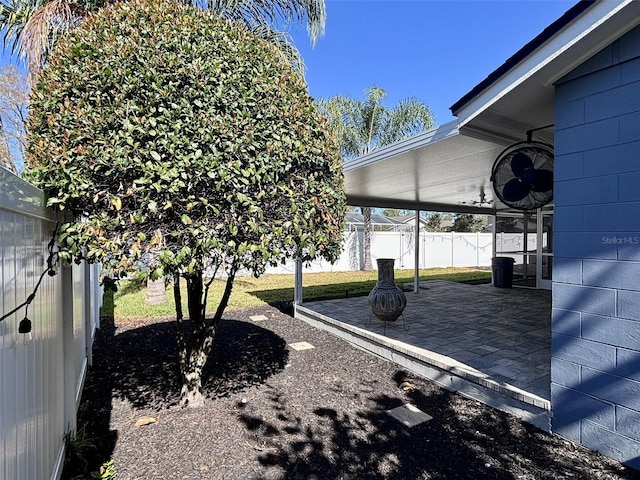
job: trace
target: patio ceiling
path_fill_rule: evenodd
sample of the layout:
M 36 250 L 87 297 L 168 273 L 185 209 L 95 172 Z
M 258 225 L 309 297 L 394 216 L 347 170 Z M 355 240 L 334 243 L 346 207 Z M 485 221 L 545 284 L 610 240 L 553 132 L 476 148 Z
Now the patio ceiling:
M 526 131 L 536 129 L 532 138 L 554 144 L 554 84 L 585 61 L 604 49 L 615 40 L 640 24 L 640 0 L 595 1 L 580 1 L 450 108 L 458 120 L 441 126 L 412 138 L 386 147 L 345 163 L 345 185 L 349 204 L 353 205 L 468 213 L 491 213 L 507 207 L 497 201 L 490 182 L 491 168 L 496 158 L 507 145 L 526 140 Z
M 505 145 L 461 135 L 456 122 L 451 122 L 412 138 L 375 151 L 369 154 L 345 163 L 345 183 L 349 205 L 389 207 L 414 210 L 418 206 L 421 210 L 490 213 L 493 209 L 494 193 L 489 180 L 492 164 Z M 480 203 L 482 191 L 486 202 Z

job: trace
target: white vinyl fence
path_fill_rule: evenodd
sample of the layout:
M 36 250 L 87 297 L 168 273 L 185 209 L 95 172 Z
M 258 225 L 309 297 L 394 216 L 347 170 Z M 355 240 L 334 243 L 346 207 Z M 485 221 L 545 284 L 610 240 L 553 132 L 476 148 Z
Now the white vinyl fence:
M 87 367 L 91 361 L 91 350 L 95 329 L 99 324 L 99 309 L 102 297 L 98 282 L 98 267 L 83 264 L 65 268 L 58 266 L 56 276 L 45 275 L 27 311 L 32 324 L 31 335 L 19 334 L 19 322 L 26 316 L 24 307 L 0 323 L 0 479 L 21 480 L 59 479 L 63 464 L 65 433 L 76 429 L 76 415 Z M 46 208 L 43 193 L 0 167 L 0 311 L 3 316 L 25 301 L 33 292 L 43 272 L 47 269 L 48 245 L 56 226 L 54 214 Z
M 419 265 L 421 269 L 437 267 L 490 267 L 493 253 L 493 235 L 489 233 L 427 232 L 420 232 L 419 257 Z M 376 269 L 376 258 L 394 258 L 396 269 L 413 269 L 415 260 L 414 245 L 414 232 L 386 232 L 372 231 L 371 246 L 372 263 Z M 344 232 L 344 248 L 341 256 L 335 264 L 324 261 L 316 261 L 304 267 L 304 272 L 359 271 L 363 264 L 363 232 Z M 284 265 L 268 269 L 266 273 L 293 273 L 296 268 L 293 261 Z

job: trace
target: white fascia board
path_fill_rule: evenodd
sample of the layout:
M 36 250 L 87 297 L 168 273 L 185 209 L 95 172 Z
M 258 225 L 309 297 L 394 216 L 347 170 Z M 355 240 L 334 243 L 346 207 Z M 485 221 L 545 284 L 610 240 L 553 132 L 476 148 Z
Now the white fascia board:
M 410 151 L 418 149 L 426 145 L 448 138 L 458 135 L 458 121 L 455 120 L 433 128 L 427 131 L 407 139 L 375 150 L 365 155 L 344 162 L 343 170 L 348 171 L 363 167 Z
M 640 3 L 635 0 L 616 1 L 612 0 L 601 0 L 558 33 L 552 38 L 467 104 L 456 113 L 460 127 L 463 127 L 537 72 L 548 66 L 620 12 L 634 3 Z M 594 46 L 577 55 L 572 51 L 572 57 L 546 80 L 544 85 L 550 85 L 582 63 L 593 55 L 639 23 L 637 16 L 628 15 L 628 28 L 622 32 L 618 31 L 606 35 Z

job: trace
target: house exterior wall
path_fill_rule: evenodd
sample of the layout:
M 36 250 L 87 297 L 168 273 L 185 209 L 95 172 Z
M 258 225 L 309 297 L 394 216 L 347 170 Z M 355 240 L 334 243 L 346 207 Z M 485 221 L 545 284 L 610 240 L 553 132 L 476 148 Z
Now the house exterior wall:
M 552 431 L 640 469 L 640 26 L 619 39 L 576 69 L 556 84 L 554 226 L 555 255 L 552 321 Z

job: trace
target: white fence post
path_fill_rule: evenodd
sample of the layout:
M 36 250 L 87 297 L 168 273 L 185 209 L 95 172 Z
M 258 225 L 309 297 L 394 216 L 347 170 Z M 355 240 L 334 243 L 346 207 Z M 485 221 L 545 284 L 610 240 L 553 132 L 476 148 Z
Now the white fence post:
M 63 350 L 64 358 L 63 363 L 64 393 L 64 423 L 63 428 L 65 432 L 69 432 L 76 431 L 76 410 L 75 395 L 76 387 L 75 362 L 76 354 L 75 350 L 74 327 L 74 302 L 73 271 L 72 267 L 65 267 L 60 269 L 59 275 L 62 277 L 62 303 L 61 307 L 63 328 L 62 332 L 63 340 Z
M 92 293 L 92 266 L 86 261 L 81 265 L 83 266 L 82 271 L 84 291 L 83 299 L 84 313 L 85 347 L 85 353 L 87 360 L 87 365 L 91 366 L 93 362 L 92 350 L 93 340 L 95 332 L 94 301 L 94 296 Z
M 451 265 L 449 266 L 454 267 L 455 265 L 455 261 L 454 254 L 455 250 L 454 245 L 454 233 L 452 232 L 450 233 L 451 241 Z

